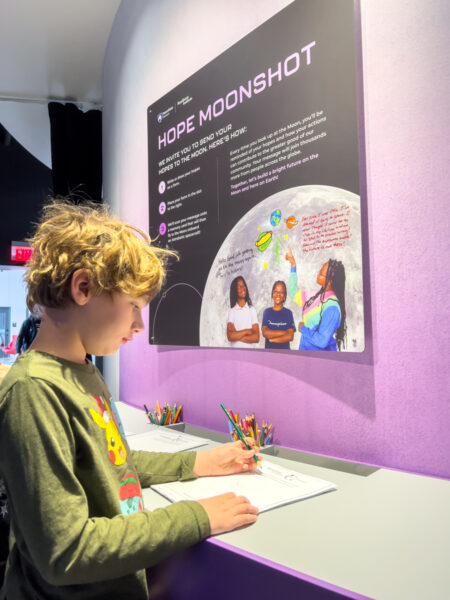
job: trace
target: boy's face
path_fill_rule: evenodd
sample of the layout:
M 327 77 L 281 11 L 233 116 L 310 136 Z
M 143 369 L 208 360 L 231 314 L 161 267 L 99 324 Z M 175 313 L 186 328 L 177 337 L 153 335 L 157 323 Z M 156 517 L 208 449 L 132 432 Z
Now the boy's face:
M 81 339 L 87 353 L 99 356 L 114 354 L 120 346 L 132 340 L 134 334 L 145 330 L 141 312 L 148 303 L 147 297 L 135 298 L 119 292 L 103 292 L 98 296 L 91 296 L 88 303 L 82 309 L 82 321 L 80 329 Z

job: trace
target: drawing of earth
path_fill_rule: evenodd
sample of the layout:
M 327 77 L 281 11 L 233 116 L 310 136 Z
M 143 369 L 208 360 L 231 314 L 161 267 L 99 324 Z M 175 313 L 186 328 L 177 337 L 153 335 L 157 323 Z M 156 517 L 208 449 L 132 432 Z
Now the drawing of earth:
M 360 352 L 364 350 L 364 339 L 360 197 L 346 190 L 328 186 L 310 185 L 286 189 L 263 199 L 239 220 L 224 241 L 216 256 L 208 275 L 202 302 L 200 318 L 200 346 L 230 347 L 226 335 L 226 323 L 230 307 L 229 294 L 231 281 L 238 275 L 242 275 L 246 281 L 252 302 L 255 307 L 260 325 L 264 309 L 273 305 L 271 295 L 273 283 L 278 279 L 288 284 L 290 265 L 285 259 L 286 251 L 290 246 L 297 263 L 298 287 L 314 294 L 319 288 L 316 279 L 321 266 L 331 258 L 343 261 L 346 274 L 347 351 Z M 293 313 L 296 326 L 302 318 L 302 310 L 288 297 L 285 304 Z M 271 215 L 278 210 L 282 213 L 278 225 L 271 224 Z M 300 336 L 297 331 L 291 344 L 291 349 L 298 350 Z M 258 347 L 264 348 L 264 339 L 261 335 Z

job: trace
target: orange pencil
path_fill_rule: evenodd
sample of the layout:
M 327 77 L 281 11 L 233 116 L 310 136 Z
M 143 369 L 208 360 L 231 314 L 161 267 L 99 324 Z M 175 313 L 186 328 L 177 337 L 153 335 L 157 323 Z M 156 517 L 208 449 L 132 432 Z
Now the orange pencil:
M 175 414 L 173 419 L 173 423 L 176 423 L 180 414 L 182 407 L 182 405 L 180 405 L 177 410 Z

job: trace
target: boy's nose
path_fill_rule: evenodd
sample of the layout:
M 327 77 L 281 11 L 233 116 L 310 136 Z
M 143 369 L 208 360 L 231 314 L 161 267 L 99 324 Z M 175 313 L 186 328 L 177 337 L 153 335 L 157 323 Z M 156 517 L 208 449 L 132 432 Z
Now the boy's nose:
M 143 321 L 141 312 L 139 310 L 139 314 L 138 316 L 133 323 L 133 327 L 132 328 L 134 333 L 138 333 L 143 331 L 144 329 L 144 323 Z

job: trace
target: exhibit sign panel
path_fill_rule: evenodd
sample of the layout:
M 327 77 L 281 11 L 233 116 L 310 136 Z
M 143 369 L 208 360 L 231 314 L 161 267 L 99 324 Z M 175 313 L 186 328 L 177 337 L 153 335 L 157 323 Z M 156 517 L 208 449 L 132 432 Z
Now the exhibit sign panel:
M 150 235 L 157 245 L 177 250 L 180 260 L 171 264 L 163 292 L 150 303 L 150 344 L 361 352 L 364 348 L 361 217 L 354 11 L 353 0 L 296 0 L 148 108 L 148 132 Z

